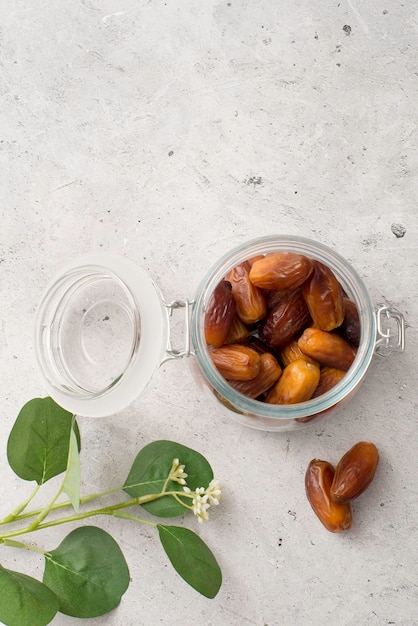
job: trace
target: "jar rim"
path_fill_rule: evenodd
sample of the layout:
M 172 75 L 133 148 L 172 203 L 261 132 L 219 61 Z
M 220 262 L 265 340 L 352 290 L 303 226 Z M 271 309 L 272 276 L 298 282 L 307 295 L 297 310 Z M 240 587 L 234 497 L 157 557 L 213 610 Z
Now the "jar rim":
M 324 412 L 331 408 L 352 392 L 363 378 L 372 358 L 375 346 L 376 326 L 374 306 L 365 283 L 351 264 L 341 255 L 323 243 L 300 236 L 278 234 L 258 237 L 242 243 L 220 257 L 207 273 L 199 285 L 196 295 L 192 315 L 192 340 L 197 360 L 204 375 L 213 388 L 231 404 L 233 410 L 244 415 L 257 416 L 278 422 L 296 418 L 300 419 Z M 361 339 L 354 362 L 341 381 L 330 390 L 322 395 L 307 401 L 290 405 L 277 405 L 265 403 L 248 397 L 236 391 L 223 377 L 218 371 L 210 358 L 204 335 L 204 320 L 206 308 L 213 290 L 232 268 L 251 257 L 277 251 L 296 252 L 315 259 L 329 266 L 334 272 L 349 297 L 354 300 L 357 306 L 361 322 Z M 255 421 L 252 426 L 258 427 Z

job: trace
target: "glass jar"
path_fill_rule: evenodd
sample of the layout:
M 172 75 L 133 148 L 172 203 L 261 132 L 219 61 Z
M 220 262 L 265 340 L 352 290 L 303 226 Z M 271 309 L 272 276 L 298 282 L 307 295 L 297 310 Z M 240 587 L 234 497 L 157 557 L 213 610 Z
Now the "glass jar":
M 400 312 L 385 306 L 375 308 L 365 284 L 351 265 L 337 253 L 320 243 L 300 237 L 275 235 L 258 238 L 238 246 L 219 259 L 203 279 L 193 301 L 177 301 L 166 303 L 160 291 L 145 270 L 126 258 L 104 253 L 81 257 L 68 264 L 46 290 L 38 309 L 35 327 L 35 353 L 46 391 L 59 405 L 76 414 L 99 417 L 119 412 L 139 396 L 157 368 L 166 360 L 192 356 L 207 387 L 229 415 L 239 422 L 253 428 L 272 431 L 299 429 L 330 415 L 336 407 L 352 398 L 363 380 L 375 352 L 382 354 L 404 349 L 404 320 Z M 309 401 L 291 405 L 273 405 L 249 398 L 232 388 L 214 366 L 205 341 L 204 326 L 205 314 L 213 290 L 232 268 L 251 257 L 277 251 L 295 252 L 318 260 L 328 266 L 336 275 L 348 297 L 356 303 L 361 323 L 361 340 L 354 362 L 342 380 L 328 392 Z M 176 308 L 184 311 L 184 346 L 181 350 L 172 348 L 170 318 Z

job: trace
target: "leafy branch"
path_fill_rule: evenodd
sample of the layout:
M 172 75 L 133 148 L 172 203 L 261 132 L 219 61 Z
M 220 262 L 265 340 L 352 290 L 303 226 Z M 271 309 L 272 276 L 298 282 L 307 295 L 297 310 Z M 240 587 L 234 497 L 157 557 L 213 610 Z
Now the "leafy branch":
M 0 546 L 30 549 L 43 554 L 45 562 L 42 582 L 24 574 L 10 570 L 0 565 L 0 621 L 7 626 L 43 626 L 50 623 L 58 611 L 76 617 L 95 617 L 107 613 L 118 605 L 129 584 L 129 569 L 120 547 L 110 535 L 98 527 L 84 525 L 70 532 L 56 548 L 48 551 L 16 539 L 26 534 L 63 524 L 106 515 L 149 525 L 156 529 L 162 546 L 176 571 L 187 583 L 204 596 L 212 599 L 218 593 L 222 580 L 221 570 L 212 552 L 196 533 L 186 528 L 152 522 L 126 510 L 140 507 L 148 513 L 160 518 L 170 518 L 193 513 L 201 523 L 209 518 L 208 508 L 219 504 L 221 489 L 207 460 L 199 453 L 178 443 L 163 440 L 150 443 L 137 454 L 124 484 L 119 488 L 80 497 L 80 433 L 74 416 L 60 407 L 50 398 L 37 398 L 28 402 L 19 413 L 8 439 L 7 454 L 10 467 L 22 480 L 37 481 L 34 490 L 20 505 L 0 520 Z M 45 507 L 28 510 L 43 484 L 61 473 L 63 478 L 57 492 Z M 119 493 L 124 497 L 107 506 L 85 510 L 85 506 L 99 498 Z M 66 514 L 50 519 L 50 515 L 66 510 Z M 64 493 L 69 500 L 58 501 Z

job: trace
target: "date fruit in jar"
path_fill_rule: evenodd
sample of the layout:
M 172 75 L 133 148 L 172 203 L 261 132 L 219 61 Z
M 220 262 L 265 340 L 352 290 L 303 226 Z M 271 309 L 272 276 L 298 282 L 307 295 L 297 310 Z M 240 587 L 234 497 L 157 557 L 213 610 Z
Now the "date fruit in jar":
M 344 308 L 343 291 L 334 273 L 325 265 L 316 260 L 312 262 L 313 266 L 313 270 L 310 276 L 305 282 L 303 286 L 303 294 L 314 325 L 318 328 L 324 331 L 329 331 L 333 330 L 341 325 L 344 319 Z
M 231 285 L 226 281 L 221 281 L 217 286 L 211 296 L 206 313 L 204 325 L 206 344 L 216 347 L 221 347 L 225 342 L 235 314 L 236 305 L 231 292 Z
M 325 264 L 302 254 L 280 251 L 252 257 L 230 269 L 216 288 L 208 306 L 205 322 L 206 341 L 213 364 L 232 387 L 247 397 L 271 404 L 297 404 L 320 396 L 339 384 L 355 359 L 360 338 L 360 323 L 356 304 L 345 293 L 335 273 Z
M 249 274 L 251 268 L 250 263 L 246 262 L 240 264 L 231 270 L 227 277 L 228 281 L 231 285 L 232 294 L 235 301 L 237 315 L 240 320 L 246 324 L 250 325 L 254 324 L 263 318 L 266 313 L 266 302 L 264 294 L 262 290 L 250 281 Z
M 253 263 L 249 275 L 251 282 L 261 288 L 276 291 L 295 289 L 303 284 L 313 270 L 311 259 L 300 254 L 289 252 L 278 252 L 269 254 Z

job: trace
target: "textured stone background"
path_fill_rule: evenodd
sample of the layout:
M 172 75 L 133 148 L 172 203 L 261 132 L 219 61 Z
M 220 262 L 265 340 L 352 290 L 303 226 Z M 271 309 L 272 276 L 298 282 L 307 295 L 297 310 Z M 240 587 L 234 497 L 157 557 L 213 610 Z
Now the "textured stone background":
M 0 502 L 5 514 L 33 488 L 14 477 L 5 458 L 7 437 L 19 409 L 31 397 L 45 395 L 33 361 L 33 320 L 41 294 L 58 267 L 81 253 L 103 250 L 121 253 L 147 268 L 168 299 L 190 297 L 213 262 L 233 246 L 259 235 L 278 233 L 299 234 L 328 244 L 352 262 L 369 286 L 373 301 L 391 303 L 406 315 L 408 344 L 404 354 L 374 359 L 361 391 L 335 418 L 302 432 L 285 434 L 256 432 L 237 425 L 216 405 L 207 403 L 186 360 L 162 366 L 142 397 L 121 414 L 98 420 L 78 418 L 83 439 L 83 489 L 86 493 L 123 483 L 137 449 L 157 438 L 173 439 L 200 450 L 210 461 L 224 488 L 224 500 L 207 525 L 197 529 L 214 551 L 222 567 L 225 583 L 212 602 L 198 595 L 179 578 L 169 564 L 152 529 L 104 519 L 97 522 L 120 541 L 131 570 L 132 582 L 118 609 L 106 617 L 83 621 L 89 625 L 320 626 L 414 626 L 417 622 L 417 352 L 418 171 L 417 118 L 418 74 L 417 51 L 418 11 L 414 0 L 398 3 L 375 0 L 211 1 L 145 0 L 44 2 L 0 0 L 0 303 Z M 354 505 L 354 526 L 344 537 L 328 534 L 314 517 L 304 495 L 303 474 L 312 456 L 335 461 L 361 438 L 376 442 L 382 458 L 375 483 Z M 0 558 L 4 566 L 41 577 L 42 557 L 3 547 Z M 30 537 L 43 548 L 56 547 L 68 530 L 59 528 Z M 64 626 L 77 622 L 60 614 L 53 623 Z

